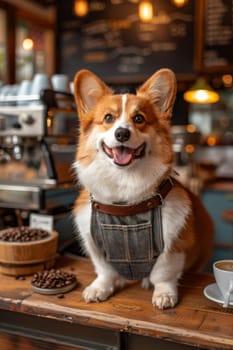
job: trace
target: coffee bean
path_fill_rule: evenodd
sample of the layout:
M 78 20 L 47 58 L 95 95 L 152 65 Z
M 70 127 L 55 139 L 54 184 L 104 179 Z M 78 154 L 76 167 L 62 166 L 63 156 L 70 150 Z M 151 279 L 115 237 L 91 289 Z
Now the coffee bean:
M 49 236 L 49 232 L 46 231 L 42 229 L 22 226 L 18 227 L 16 227 L 7 229 L 1 232 L 0 235 L 0 240 L 4 241 L 13 242 L 26 242 L 35 241 L 47 238 Z
M 58 298 L 60 299 L 64 298 L 64 294 L 58 294 L 57 297 Z
M 45 270 L 41 272 L 38 272 L 33 275 L 31 283 L 35 286 L 41 288 L 49 289 L 56 288 L 62 288 L 67 286 L 75 282 L 76 278 L 74 274 L 71 274 L 65 271 L 59 270 L 52 269 L 48 270 Z
M 17 280 L 25 280 L 26 279 L 25 276 L 23 276 L 19 275 L 14 278 Z

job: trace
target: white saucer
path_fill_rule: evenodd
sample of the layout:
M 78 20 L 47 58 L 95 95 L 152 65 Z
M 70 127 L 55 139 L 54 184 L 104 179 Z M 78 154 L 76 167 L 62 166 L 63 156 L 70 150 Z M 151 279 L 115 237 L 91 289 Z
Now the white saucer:
M 220 291 L 216 283 L 215 283 L 208 285 L 204 290 L 204 295 L 210 300 L 220 304 L 224 304 L 224 300 Z M 231 307 L 233 306 L 233 301 L 230 301 L 229 304 L 230 308 Z

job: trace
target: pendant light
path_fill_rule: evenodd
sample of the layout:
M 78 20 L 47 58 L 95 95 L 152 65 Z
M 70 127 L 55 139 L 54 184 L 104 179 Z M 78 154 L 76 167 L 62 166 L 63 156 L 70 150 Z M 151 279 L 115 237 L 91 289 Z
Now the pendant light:
M 87 15 L 88 13 L 88 1 L 86 0 L 74 0 L 74 11 L 75 15 L 79 17 L 83 17 Z
M 177 7 L 182 7 L 189 1 L 187 0 L 171 0 L 172 3 Z
M 188 103 L 205 104 L 209 104 L 218 102 L 220 98 L 218 93 L 211 88 L 206 82 L 204 78 L 198 78 L 194 85 L 187 91 L 185 92 L 183 96 L 185 101 L 190 102 Z
M 139 17 L 142 22 L 148 22 L 152 20 L 153 18 L 153 6 L 151 1 L 147 0 L 143 0 L 139 2 L 138 11 Z
M 27 51 L 31 51 L 32 50 L 34 46 L 34 42 L 33 39 L 32 39 L 29 37 L 28 37 L 24 39 L 22 43 L 22 45 L 23 49 Z

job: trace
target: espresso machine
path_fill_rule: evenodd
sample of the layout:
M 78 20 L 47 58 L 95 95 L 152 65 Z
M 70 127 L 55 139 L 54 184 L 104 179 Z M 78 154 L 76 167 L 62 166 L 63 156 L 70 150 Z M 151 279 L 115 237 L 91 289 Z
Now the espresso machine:
M 46 89 L 38 95 L 6 96 L 0 99 L 0 212 L 3 214 L 10 211 L 16 213 L 17 224 L 22 224 L 30 213 L 41 213 L 61 217 L 61 215 L 69 213 L 74 201 L 78 194 L 78 187 L 72 169 L 72 164 L 74 160 L 79 126 L 73 94 Z

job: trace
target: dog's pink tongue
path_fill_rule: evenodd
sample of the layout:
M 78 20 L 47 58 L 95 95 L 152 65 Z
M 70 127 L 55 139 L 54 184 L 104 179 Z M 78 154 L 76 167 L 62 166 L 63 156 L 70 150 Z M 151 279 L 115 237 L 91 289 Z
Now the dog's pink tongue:
M 114 147 L 116 148 L 112 148 L 113 155 L 115 163 L 119 164 L 120 165 L 126 165 L 130 163 L 132 159 L 133 155 L 132 154 L 132 150 L 126 147 Z

